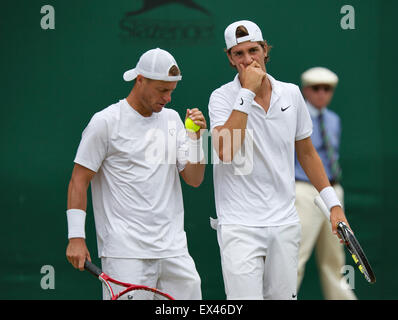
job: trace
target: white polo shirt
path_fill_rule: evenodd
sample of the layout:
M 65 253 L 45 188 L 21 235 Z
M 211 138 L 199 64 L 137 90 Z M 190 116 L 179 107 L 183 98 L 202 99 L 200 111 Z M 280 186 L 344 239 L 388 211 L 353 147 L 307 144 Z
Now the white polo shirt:
M 219 224 L 236 224 L 248 226 L 280 226 L 300 221 L 295 208 L 295 188 L 294 163 L 295 141 L 310 137 L 312 132 L 312 122 L 299 88 L 295 85 L 278 81 L 267 74 L 272 86 L 272 93 L 268 113 L 259 105 L 254 100 L 248 117 L 246 136 L 241 149 L 235 156 L 231 163 L 223 163 L 219 160 L 215 151 L 213 151 L 214 162 L 213 167 L 213 173 L 216 209 Z M 209 106 L 210 126 L 212 131 L 215 127 L 224 125 L 233 110 L 233 106 L 242 87 L 237 74 L 233 81 L 222 86 L 214 91 L 210 97 Z
M 177 111 L 165 108 L 159 113 L 155 113 L 150 117 L 143 117 L 130 106 L 125 99 L 95 114 L 85 129 L 74 162 L 96 172 L 91 182 L 92 198 L 97 236 L 98 252 L 100 257 L 124 258 L 163 258 L 181 255 L 187 253 L 187 244 L 184 229 L 184 215 L 182 193 L 179 175 L 186 165 L 186 131 Z

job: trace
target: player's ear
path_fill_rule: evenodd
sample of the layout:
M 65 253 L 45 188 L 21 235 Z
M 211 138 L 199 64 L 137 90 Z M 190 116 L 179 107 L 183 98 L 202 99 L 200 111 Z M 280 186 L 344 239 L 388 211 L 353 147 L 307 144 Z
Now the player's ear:
M 140 86 L 142 85 L 144 81 L 144 77 L 141 75 L 137 75 L 136 80 L 136 84 Z
M 134 88 L 137 90 L 145 90 L 145 85 L 146 81 L 145 81 L 146 79 L 141 75 L 137 75 L 136 80 L 135 78 Z
M 138 75 L 136 79 L 136 83 L 139 87 L 143 87 L 144 85 L 148 85 L 148 84 L 153 81 L 152 80 L 144 77 L 145 76 L 139 75 Z
M 268 45 L 266 43 L 262 46 L 264 53 L 264 54 L 267 58 L 268 57 L 268 53 L 269 49 L 268 51 Z
M 231 51 L 232 50 L 228 50 L 226 53 L 231 66 L 236 68 L 236 63 L 232 60 Z

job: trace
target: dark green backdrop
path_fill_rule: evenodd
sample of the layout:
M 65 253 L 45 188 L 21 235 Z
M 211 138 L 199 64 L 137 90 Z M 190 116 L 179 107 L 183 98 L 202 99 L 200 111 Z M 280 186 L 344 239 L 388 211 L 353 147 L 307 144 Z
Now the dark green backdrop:
M 67 232 L 65 215 L 67 187 L 81 133 L 93 114 L 127 95 L 132 85 L 122 81 L 122 72 L 134 66 L 143 52 L 158 46 L 173 53 L 185 77 L 178 87 L 169 106 L 176 109 L 183 118 L 187 107 L 199 107 L 208 119 L 207 104 L 211 91 L 233 78 L 234 70 L 229 67 L 224 52 L 223 31 L 234 20 L 247 19 L 257 22 L 273 49 L 267 71 L 277 79 L 298 84 L 302 72 L 312 66 L 325 66 L 336 72 L 341 80 L 331 107 L 341 116 L 343 127 L 341 162 L 344 172 L 347 214 L 376 272 L 378 283 L 369 286 L 356 271 L 355 292 L 360 299 L 396 299 L 398 279 L 393 273 L 398 259 L 396 252 L 397 212 L 397 176 L 396 166 L 398 159 L 395 90 L 397 68 L 395 63 L 398 2 L 392 0 L 376 1 L 372 0 L 330 1 L 306 0 L 198 1 L 145 1 L 148 5 L 163 4 L 141 13 L 134 12 L 143 7 L 144 1 L 122 0 L 118 1 L 70 1 L 2 0 L 0 25 L 1 45 L 1 158 L 0 299 L 95 299 L 101 297 L 100 285 L 86 274 L 74 270 L 66 261 Z M 209 226 L 209 216 L 215 216 L 211 165 L 208 164 L 204 184 L 198 189 L 183 186 L 189 248 L 202 278 L 203 299 L 225 299 L 216 234 Z M 307 269 L 299 299 L 323 299 L 313 257 Z M 355 10 L 355 30 L 343 30 L 340 26 L 341 6 L 351 4 Z M 47 3 L 55 8 L 55 30 L 42 30 L 40 9 Z M 40 285 L 42 265 L 52 265 L 55 270 L 55 290 L 43 290 Z M 94 260 L 98 262 L 91 203 L 88 208 L 87 241 Z

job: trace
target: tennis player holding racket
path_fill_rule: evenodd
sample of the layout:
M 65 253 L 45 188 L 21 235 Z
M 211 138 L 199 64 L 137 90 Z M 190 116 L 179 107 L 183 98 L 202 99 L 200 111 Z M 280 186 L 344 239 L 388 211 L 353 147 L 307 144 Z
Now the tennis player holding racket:
M 135 68 L 123 74 L 126 81 L 136 80 L 128 97 L 95 114 L 85 129 L 74 161 L 75 165 L 69 185 L 67 218 L 69 242 L 66 253 L 68 261 L 77 269 L 84 270 L 85 259 L 91 260 L 85 241 L 85 223 L 88 185 L 91 183 L 93 205 L 99 255 L 104 273 L 121 282 L 148 286 L 166 292 L 176 299 L 201 299 L 200 279 L 193 260 L 188 252 L 186 236 L 184 229 L 184 215 L 182 194 L 179 176 L 188 184 L 195 187 L 199 186 L 203 180 L 205 164 L 199 162 L 204 158 L 199 132 L 188 135 L 177 112 L 164 106 L 171 101 L 171 95 L 182 77 L 176 61 L 169 52 L 159 49 L 153 49 L 143 54 Z M 204 130 L 207 125 L 202 113 L 197 109 L 187 110 L 187 115 Z M 108 290 L 103 289 L 105 299 L 109 299 Z M 113 288 L 116 293 L 121 288 Z
M 339 201 L 329 182 L 321 161 L 311 141 L 312 122 L 299 88 L 295 85 L 278 81 L 265 72 L 270 48 L 264 40 L 261 31 L 257 25 L 250 21 L 238 21 L 228 26 L 225 31 L 226 50 L 228 61 L 238 72 L 234 80 L 220 87 L 212 93 L 209 103 L 209 111 L 214 149 L 221 162 L 214 165 L 214 181 L 217 223 L 211 223 L 217 230 L 226 295 L 228 299 L 297 299 L 297 278 L 298 252 L 301 234 L 301 228 L 295 206 L 294 152 L 296 148 L 299 161 L 311 182 L 320 193 L 331 212 L 331 220 L 334 234 L 338 220 L 347 222 Z M 242 170 L 242 166 L 252 170 Z

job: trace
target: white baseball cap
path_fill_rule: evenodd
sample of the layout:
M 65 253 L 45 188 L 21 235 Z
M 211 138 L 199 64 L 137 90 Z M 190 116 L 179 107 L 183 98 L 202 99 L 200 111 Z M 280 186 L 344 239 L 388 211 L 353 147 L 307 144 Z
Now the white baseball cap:
M 328 69 L 323 67 L 315 67 L 309 69 L 303 73 L 301 77 L 302 85 L 303 87 L 324 84 L 329 85 L 335 88 L 339 80 L 337 75 L 335 73 Z
M 228 26 L 225 31 L 225 39 L 227 50 L 240 43 L 247 41 L 257 42 L 258 41 L 264 41 L 263 38 L 262 33 L 259 27 L 254 23 L 250 21 L 246 20 L 242 20 L 233 23 Z M 243 26 L 248 30 L 248 35 L 243 37 L 237 38 L 236 35 L 236 30 L 239 26 Z
M 170 76 L 169 73 L 170 69 L 174 66 L 178 67 L 178 66 L 173 56 L 168 52 L 159 48 L 155 48 L 157 49 L 152 49 L 144 53 L 140 58 L 136 68 L 129 70 L 124 73 L 123 77 L 125 81 L 131 81 L 135 79 L 139 74 L 149 79 L 167 81 L 179 81 L 182 79 L 182 75 L 176 76 Z

